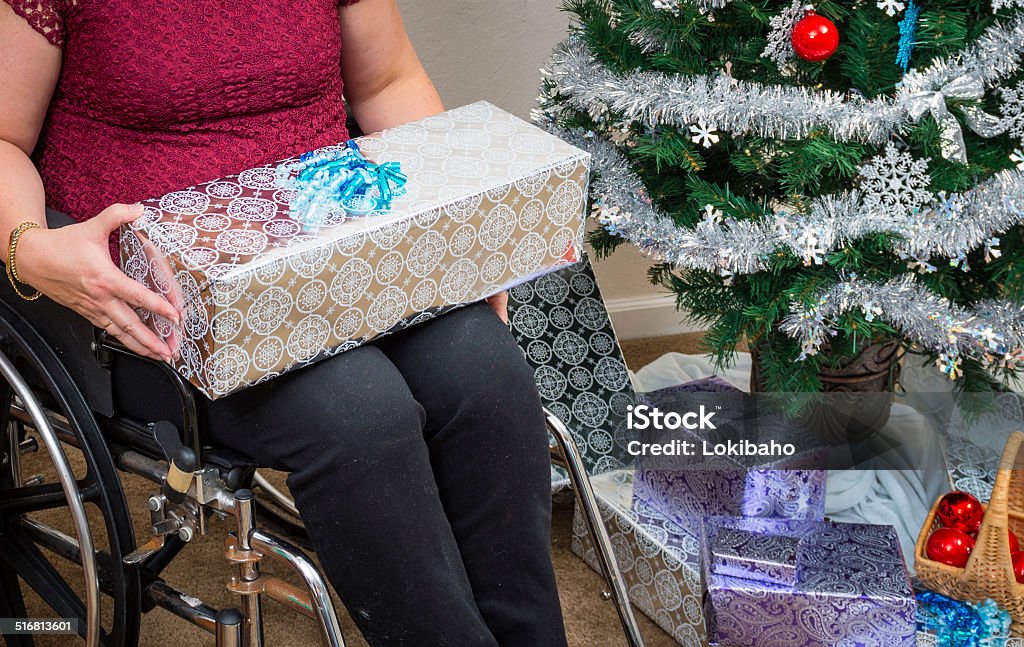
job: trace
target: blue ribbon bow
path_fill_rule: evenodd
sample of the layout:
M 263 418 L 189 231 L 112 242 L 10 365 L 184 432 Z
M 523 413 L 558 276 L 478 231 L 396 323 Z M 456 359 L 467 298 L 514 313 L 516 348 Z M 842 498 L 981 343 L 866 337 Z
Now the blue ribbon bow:
M 287 162 L 279 166 L 276 173 L 278 187 L 295 190 L 295 195 L 290 204 L 290 214 L 307 228 L 315 228 L 323 223 L 328 214 L 343 212 L 347 216 L 363 216 L 385 212 L 390 209 L 393 198 L 403 194 L 408 179 L 397 162 L 374 163 L 366 159 L 355 141 L 350 139 L 344 147 L 319 150 L 302 154 L 297 161 Z

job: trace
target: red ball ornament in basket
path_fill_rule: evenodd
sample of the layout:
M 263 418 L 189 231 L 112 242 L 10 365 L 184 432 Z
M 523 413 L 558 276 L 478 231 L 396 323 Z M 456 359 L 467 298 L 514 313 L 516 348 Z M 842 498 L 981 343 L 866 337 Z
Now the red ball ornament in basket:
M 954 491 L 943 496 L 938 505 L 937 515 L 942 525 L 947 528 L 953 528 L 968 533 L 976 533 L 980 527 L 984 514 L 984 509 L 978 499 L 969 493 Z
M 827 18 L 816 13 L 813 7 L 808 6 L 803 18 L 798 21 L 794 27 L 791 36 L 791 41 L 794 51 L 801 59 L 812 62 L 818 62 L 826 60 L 836 52 L 839 44 L 839 33 L 835 24 Z
M 926 553 L 930 559 L 959 568 L 964 568 L 974 547 L 976 535 L 984 517 L 984 507 L 977 498 L 967 492 L 955 491 L 943 496 L 937 504 L 936 515 L 942 527 L 937 529 L 929 536 L 926 546 Z M 1015 576 L 1018 582 L 1024 581 L 1024 575 L 1017 566 L 1021 552 L 1019 541 L 1013 530 L 1007 529 L 1011 557 L 1014 561 Z
M 1024 637 L 1024 560 L 1018 538 L 1024 530 L 1024 432 L 1014 431 L 1007 440 L 988 502 L 983 504 L 963 493 L 950 493 L 936 500 L 923 525 L 915 546 L 914 559 L 916 578 L 922 587 L 959 600 L 980 602 L 990 598 L 1009 613 L 1013 622 L 1011 630 L 1014 637 Z M 981 522 L 973 536 L 954 528 L 946 528 L 944 522 L 974 527 L 976 513 L 975 508 L 982 510 Z M 962 544 L 967 545 L 962 536 L 972 537 L 974 544 L 965 564 L 957 565 L 963 556 L 956 552 Z M 952 538 L 958 540 L 956 546 L 947 545 Z
M 963 531 L 953 528 L 938 528 L 929 536 L 926 546 L 926 551 L 929 558 L 933 560 L 959 568 L 965 567 L 974 547 L 975 539 Z

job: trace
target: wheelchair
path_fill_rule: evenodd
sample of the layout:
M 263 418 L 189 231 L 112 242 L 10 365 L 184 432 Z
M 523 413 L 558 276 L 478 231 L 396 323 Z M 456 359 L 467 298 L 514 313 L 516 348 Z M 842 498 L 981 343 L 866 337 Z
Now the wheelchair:
M 74 618 L 87 647 L 137 646 L 142 615 L 159 607 L 210 633 L 218 647 L 262 647 L 264 602 L 267 598 L 315 621 L 324 645 L 341 647 L 346 643 L 323 574 L 299 544 L 308 545 L 293 501 L 273 485 L 250 459 L 230 450 L 205 444 L 190 385 L 169 366 L 140 357 L 72 312 L 43 298 L 28 304 L 13 297 L 9 290 L 0 292 L 0 415 L 0 618 L 26 618 L 23 585 L 31 589 L 61 618 Z M 642 647 L 642 639 L 579 451 L 564 423 L 546 410 L 553 463 L 565 469 L 595 546 L 609 588 L 601 595 L 615 604 L 629 646 Z M 167 583 L 161 573 L 193 540 L 226 527 L 224 558 L 235 572 L 226 587 L 239 597 L 239 606 L 217 609 Z M 183 423 L 178 425 L 165 420 L 140 420 L 114 410 L 108 371 L 118 355 L 158 366 L 174 386 Z M 151 536 L 140 542 L 136 537 L 120 474 L 137 474 L 153 485 L 147 508 Z M 42 449 L 48 455 L 56 483 L 26 473 L 26 462 L 42 459 Z M 290 569 L 299 585 L 260 571 L 263 560 L 279 561 Z M 32 647 L 29 635 L 6 635 L 7 647 Z

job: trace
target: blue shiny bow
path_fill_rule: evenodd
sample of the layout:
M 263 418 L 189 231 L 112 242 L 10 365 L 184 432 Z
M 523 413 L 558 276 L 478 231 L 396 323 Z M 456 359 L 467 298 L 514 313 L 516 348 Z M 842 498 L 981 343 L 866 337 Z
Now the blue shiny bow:
M 347 216 L 364 216 L 389 210 L 394 197 L 403 194 L 407 179 L 398 162 L 373 163 L 365 158 L 354 140 L 349 140 L 343 147 L 324 149 L 303 154 L 297 161 L 287 162 L 278 167 L 276 174 L 278 187 L 295 190 L 295 194 L 290 204 L 290 212 L 293 218 L 308 228 L 322 225 L 329 214 L 343 213 Z

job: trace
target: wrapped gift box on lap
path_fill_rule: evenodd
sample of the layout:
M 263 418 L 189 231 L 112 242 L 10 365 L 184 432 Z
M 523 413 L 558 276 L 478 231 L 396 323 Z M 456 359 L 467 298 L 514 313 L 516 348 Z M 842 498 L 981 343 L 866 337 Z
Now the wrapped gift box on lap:
M 131 277 L 160 292 L 183 309 L 182 327 L 174 330 L 166 321 L 145 312 L 147 324 L 181 353 L 174 367 L 209 398 L 217 398 L 489 296 L 580 259 L 590 158 L 584 152 L 483 101 L 356 140 L 365 157 L 375 163 L 397 162 L 407 179 L 387 209 L 367 214 L 332 211 L 312 228 L 290 212 L 296 191 L 281 187 L 277 162 L 144 201 L 145 215 L 121 232 L 121 265 Z
M 890 526 L 760 518 L 707 517 L 701 534 L 702 578 L 709 643 L 732 647 L 831 647 L 837 645 L 912 647 L 915 643 L 916 601 L 895 529 Z M 769 540 L 798 540 L 796 583 L 783 585 L 752 568 L 743 578 L 715 571 L 719 535 L 736 531 L 758 534 Z M 788 555 L 762 556 L 761 569 L 773 560 L 789 561 Z
M 647 502 L 677 524 L 697 528 L 704 516 L 714 515 L 813 519 L 823 519 L 825 502 L 827 447 L 815 442 L 780 413 L 759 410 L 758 400 L 715 377 L 638 395 L 639 402 L 664 413 L 714 412 L 714 428 L 654 430 L 650 428 L 637 431 L 637 440 L 663 445 L 667 440 L 679 440 L 691 443 L 696 455 L 656 456 L 641 455 L 637 458 L 634 491 L 636 497 Z M 726 445 L 729 440 L 749 440 L 757 444 L 793 445 L 794 453 L 788 456 L 779 455 L 703 455 L 704 446 Z

